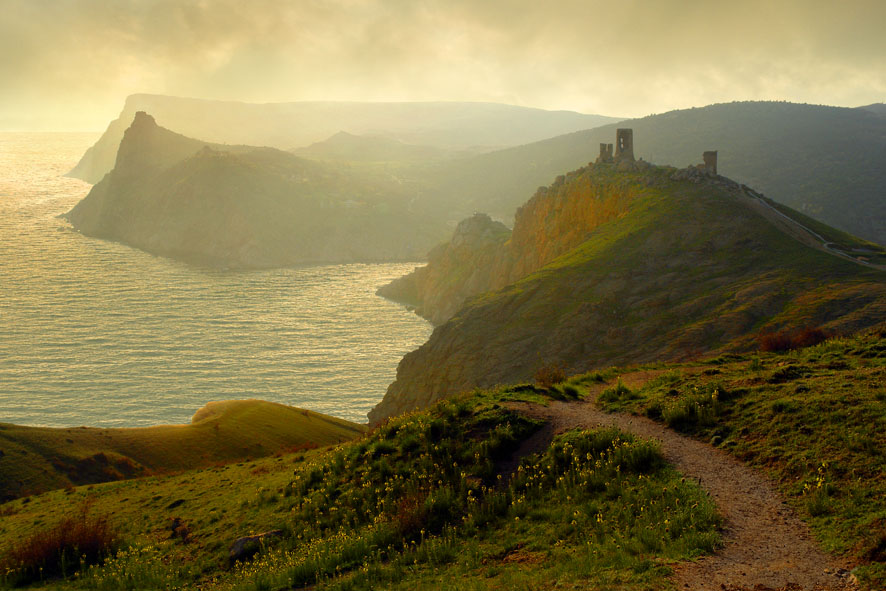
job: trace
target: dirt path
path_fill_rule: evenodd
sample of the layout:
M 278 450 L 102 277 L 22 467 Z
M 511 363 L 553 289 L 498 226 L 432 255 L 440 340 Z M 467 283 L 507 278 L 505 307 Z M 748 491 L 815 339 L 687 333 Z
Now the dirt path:
M 604 413 L 591 402 L 551 402 L 548 407 L 527 403 L 512 403 L 507 406 L 524 414 L 546 420 L 546 426 L 523 444 L 516 456 L 544 449 L 555 434 L 578 427 L 614 426 L 642 437 L 660 441 L 665 458 L 687 477 L 695 479 L 711 495 L 725 519 L 724 546 L 717 554 L 678 567 L 675 577 L 677 588 L 695 591 L 763 591 L 769 589 L 791 591 L 848 591 L 856 588 L 849 580 L 849 575 L 840 564 L 817 548 L 806 526 L 781 499 L 771 482 L 763 476 L 722 451 L 674 432 L 644 417 Z M 650 377 L 635 374 L 622 379 L 633 388 Z M 587 399 L 595 399 L 602 386 Z

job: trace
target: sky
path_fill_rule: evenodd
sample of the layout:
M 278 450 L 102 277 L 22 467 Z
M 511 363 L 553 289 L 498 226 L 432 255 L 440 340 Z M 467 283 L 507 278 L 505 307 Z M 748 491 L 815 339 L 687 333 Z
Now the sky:
M 304 100 L 445 101 L 484 101 L 629 117 L 735 100 L 779 100 L 853 107 L 886 100 L 886 3 L 882 0 L 769 0 L 765 1 L 625 0 L 151 0 L 0 0 L 0 130 L 102 130 L 119 113 L 128 94 L 149 93 L 255 102 L 280 102 Z

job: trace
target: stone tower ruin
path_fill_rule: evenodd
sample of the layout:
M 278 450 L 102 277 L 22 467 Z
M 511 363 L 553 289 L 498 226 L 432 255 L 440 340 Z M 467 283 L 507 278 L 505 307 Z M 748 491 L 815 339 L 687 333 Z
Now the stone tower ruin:
M 621 128 L 617 130 L 615 155 L 614 158 L 616 162 L 620 162 L 625 161 L 632 162 L 635 160 L 633 150 L 633 130 L 629 128 Z
M 703 154 L 703 159 L 705 172 L 712 175 L 717 175 L 717 167 L 718 151 L 705 151 Z
M 600 153 L 597 159 L 597 163 L 613 163 L 613 144 L 600 143 Z

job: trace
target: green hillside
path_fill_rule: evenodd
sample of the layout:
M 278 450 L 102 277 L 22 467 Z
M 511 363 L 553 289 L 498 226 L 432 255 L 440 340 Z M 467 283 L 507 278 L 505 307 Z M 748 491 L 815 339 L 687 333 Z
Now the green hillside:
M 664 462 L 656 445 L 613 430 L 574 431 L 557 438 L 537 456 L 528 456 L 511 476 L 505 465 L 516 445 L 537 431 L 538 423 L 501 407 L 501 400 L 514 398 L 514 392 L 497 392 L 443 405 L 427 413 L 400 418 L 364 438 L 325 453 L 310 452 L 164 477 L 121 482 L 45 495 L 4 505 L 0 531 L 0 556 L 16 556 L 19 542 L 56 524 L 61 506 L 76 514 L 88 503 L 88 515 L 109 517 L 119 538 L 117 553 L 103 567 L 83 568 L 70 585 L 102 589 L 177 588 L 242 589 L 324 588 L 329 589 L 442 589 L 535 587 L 551 579 L 571 584 L 616 584 L 625 589 L 664 589 L 672 562 L 710 551 L 717 545 L 719 520 L 709 499 Z M 227 551 L 237 537 L 279 530 L 256 558 L 229 569 Z M 11 583 L 30 578 L 21 566 L 5 579 Z M 545 395 L 532 394 L 529 399 L 544 400 Z
M 519 211 L 513 234 L 485 276 L 503 279 L 489 291 L 468 301 L 450 320 L 437 327 L 427 343 L 404 358 L 382 402 L 369 415 L 374 422 L 472 388 L 525 380 L 542 367 L 557 366 L 573 373 L 616 364 L 691 357 L 712 351 L 738 351 L 753 348 L 760 331 L 809 326 L 846 334 L 886 320 L 886 273 L 854 258 L 838 256 L 793 231 L 795 226 L 755 197 L 755 193 L 718 177 L 689 177 L 670 168 L 650 167 L 634 172 L 617 172 L 611 164 L 580 168 L 538 193 Z M 537 268 L 524 268 L 525 261 L 537 261 Z M 849 246 L 864 246 L 864 241 L 853 240 Z
M 279 454 L 292 448 L 324 446 L 351 439 L 363 433 L 363 426 L 330 416 L 279 404 L 256 400 L 210 402 L 195 414 L 190 424 L 139 428 L 42 428 L 0 423 L 0 499 L 8 499 L 54 489 L 188 469 Z
M 832 554 L 816 556 L 818 575 L 840 590 L 850 570 L 865 591 L 877 589 L 886 581 L 883 520 L 883 411 L 886 334 L 882 329 L 855 337 L 831 340 L 803 350 L 723 356 L 688 363 L 635 366 L 576 376 L 558 384 L 523 384 L 475 392 L 391 421 L 356 440 L 329 450 L 314 450 L 193 471 L 52 492 L 0 505 L 0 556 L 6 557 L 0 580 L 10 585 L 33 581 L 36 588 L 138 589 L 149 588 L 253 589 L 515 589 L 595 588 L 668 590 L 705 565 L 684 560 L 701 555 L 728 553 L 734 543 L 732 529 L 720 530 L 719 510 L 702 489 L 721 479 L 709 473 L 698 484 L 665 463 L 658 445 L 623 431 L 597 427 L 559 432 L 519 408 L 594 417 L 599 406 L 644 413 L 708 444 L 696 444 L 704 457 L 726 452 L 772 477 L 787 504 L 813 529 L 818 545 Z M 10 561 L 9 557 L 28 557 L 61 524 L 86 523 L 107 533 L 106 562 L 68 562 L 65 582 L 52 562 L 42 562 L 43 572 Z M 246 553 L 242 564 L 229 565 L 229 549 L 240 536 L 276 531 Z M 776 531 L 789 518 L 779 503 L 782 518 L 765 526 Z M 783 543 L 788 550 L 806 542 L 793 538 Z M 786 566 L 786 576 L 811 576 Z
M 655 377 L 636 389 L 612 389 L 599 400 L 607 410 L 642 414 L 726 451 L 769 475 L 793 507 L 807 520 L 826 551 L 851 557 L 852 564 L 860 564 L 858 574 L 874 590 L 886 584 L 886 441 L 886 324 L 858 337 L 832 339 L 817 346 L 780 353 L 760 353 L 742 356 L 726 355 L 698 363 L 656 367 Z

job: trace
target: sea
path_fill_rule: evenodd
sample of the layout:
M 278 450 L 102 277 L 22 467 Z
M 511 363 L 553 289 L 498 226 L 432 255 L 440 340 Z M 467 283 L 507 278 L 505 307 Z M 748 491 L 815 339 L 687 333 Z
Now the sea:
M 376 288 L 412 270 L 418 263 L 329 265 L 254 271 L 236 271 L 202 268 L 148 254 L 125 245 L 83 236 L 60 218 L 90 191 L 90 184 L 63 176 L 99 136 L 93 133 L 4 133 L 0 133 L 0 422 L 53 427 L 81 426 L 128 427 L 186 423 L 208 401 L 255 398 L 287 404 L 365 423 L 367 412 L 382 398 L 401 357 L 427 340 L 433 327 L 404 307 L 375 295 Z

